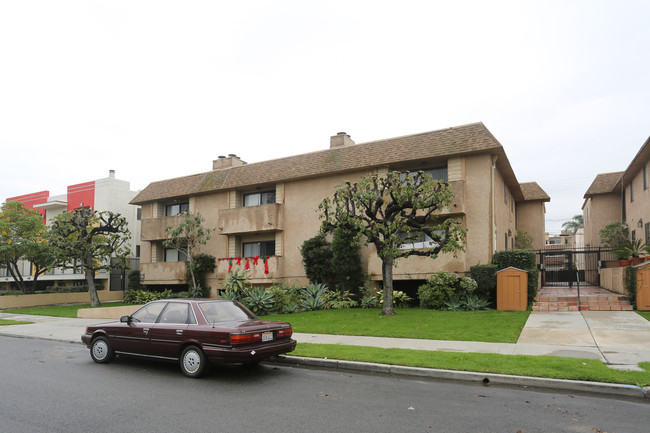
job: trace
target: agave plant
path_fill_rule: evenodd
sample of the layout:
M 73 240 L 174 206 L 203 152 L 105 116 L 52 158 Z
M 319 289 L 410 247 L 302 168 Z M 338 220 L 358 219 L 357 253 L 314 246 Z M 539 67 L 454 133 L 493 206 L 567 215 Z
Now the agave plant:
M 611 251 L 619 257 L 628 258 L 630 257 L 635 258 L 639 258 L 640 254 L 646 251 L 646 246 L 640 239 L 633 242 L 629 240 L 622 246 Z
M 490 304 L 488 300 L 484 298 L 480 298 L 475 295 L 467 295 L 464 301 L 466 311 L 472 311 L 483 310 L 487 309 Z
M 252 311 L 258 315 L 263 315 L 267 313 L 272 310 L 273 306 L 273 295 L 261 287 L 247 289 L 246 296 L 242 302 Z
M 443 301 L 443 303 L 448 311 L 460 311 L 465 309 L 465 301 L 461 299 L 458 295 L 453 295 L 452 297 L 447 300 Z

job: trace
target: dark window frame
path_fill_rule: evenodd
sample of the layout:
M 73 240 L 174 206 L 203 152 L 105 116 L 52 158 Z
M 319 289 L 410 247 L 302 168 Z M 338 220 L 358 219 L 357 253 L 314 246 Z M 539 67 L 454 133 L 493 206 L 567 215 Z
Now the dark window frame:
M 189 202 L 182 202 L 180 203 L 173 203 L 165 205 L 165 216 L 169 217 L 170 216 L 175 216 L 180 215 L 185 213 L 189 213 Z M 177 207 L 179 209 L 173 209 Z
M 252 192 L 243 194 L 242 202 L 244 207 L 249 207 L 276 203 L 276 190 L 265 190 L 267 191 Z M 250 197 L 255 197 L 255 196 L 259 197 L 259 203 L 247 204 L 247 198 Z
M 276 244 L 275 240 L 268 240 L 266 241 L 242 242 L 242 257 L 257 257 L 274 256 L 275 254 Z M 246 254 L 247 246 L 255 246 L 255 247 L 260 248 L 252 253 Z

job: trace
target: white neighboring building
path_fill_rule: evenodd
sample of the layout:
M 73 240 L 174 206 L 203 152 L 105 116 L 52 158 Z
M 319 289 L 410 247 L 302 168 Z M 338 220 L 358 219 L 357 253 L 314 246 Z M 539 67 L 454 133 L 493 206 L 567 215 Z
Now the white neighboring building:
M 44 218 L 44 222 L 49 225 L 54 217 L 64 212 L 85 207 L 90 207 L 97 211 L 110 211 L 121 215 L 126 218 L 131 235 L 130 248 L 132 258 L 139 258 L 140 252 L 141 225 L 140 220 L 140 207 L 128 204 L 139 192 L 130 190 L 130 182 L 116 179 L 114 170 L 109 170 L 109 177 L 66 187 L 68 193 L 50 197 L 48 190 L 9 198 L 5 201 L 21 201 L 26 207 L 38 210 Z M 54 269 L 38 277 L 38 281 L 43 288 L 49 286 L 66 286 L 85 285 L 84 274 L 78 270 L 66 269 Z M 0 288 L 7 288 L 14 280 L 6 269 L 0 269 Z M 109 272 L 100 272 L 96 276 L 98 287 L 109 288 L 109 276 Z M 30 263 L 21 263 L 21 271 L 26 281 L 32 280 Z M 110 285 L 110 290 L 119 290 L 123 287 L 116 281 Z

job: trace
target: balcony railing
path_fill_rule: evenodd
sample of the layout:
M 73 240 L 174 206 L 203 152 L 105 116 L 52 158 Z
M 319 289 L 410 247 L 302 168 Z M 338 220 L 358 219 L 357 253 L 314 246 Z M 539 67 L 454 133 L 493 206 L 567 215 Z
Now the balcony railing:
M 283 224 L 284 206 L 280 204 L 269 204 L 263 205 L 220 210 L 218 214 L 218 221 L 217 225 L 221 234 L 237 234 L 259 232 L 283 230 Z

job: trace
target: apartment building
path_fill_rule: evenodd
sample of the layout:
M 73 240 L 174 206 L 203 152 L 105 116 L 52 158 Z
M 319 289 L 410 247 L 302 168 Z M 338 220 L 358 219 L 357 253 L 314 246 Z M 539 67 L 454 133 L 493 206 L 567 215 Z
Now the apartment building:
M 82 183 L 68 186 L 66 194 L 56 195 L 51 196 L 49 191 L 41 191 L 8 198 L 5 201 L 19 201 L 28 208 L 38 210 L 47 226 L 58 214 L 80 208 L 89 207 L 99 211 L 111 211 L 126 217 L 132 237 L 130 246 L 132 257 L 139 257 L 140 249 L 140 207 L 128 203 L 137 195 L 137 191 L 131 191 L 129 181 L 116 179 L 114 170 L 110 170 L 107 178 Z M 44 288 L 48 286 L 68 286 L 85 284 L 83 273 L 79 270 L 65 269 L 53 269 L 38 278 L 38 284 Z M 0 287 L 7 288 L 14 281 L 5 268 L 0 270 Z M 99 286 L 105 288 L 109 287 L 109 272 L 100 272 L 95 276 Z M 32 273 L 30 262 L 20 262 L 21 272 L 26 281 L 30 281 Z M 113 283 L 110 289 L 120 289 L 121 284 Z
M 598 174 L 584 196 L 585 200 L 582 208 L 585 227 L 585 245 L 594 247 L 601 246 L 600 232 L 606 225 L 618 221 L 626 221 L 629 227 L 631 240 L 641 240 L 650 245 L 650 179 L 649 175 L 650 155 L 650 138 L 647 139 L 633 159 L 625 171 L 608 173 Z
M 179 178 L 152 182 L 130 202 L 142 207 L 141 270 L 144 285 L 164 287 L 185 285 L 185 256 L 163 246 L 166 227 L 176 225 L 186 212 L 201 215 L 212 232 L 211 240 L 200 251 L 217 257 L 217 270 L 207 277 L 214 297 L 230 271 L 237 267 L 247 269 L 253 284 L 267 285 L 277 281 L 307 283 L 299 249 L 304 241 L 316 235 L 320 226 L 318 205 L 326 196 L 331 196 L 336 186 L 346 181 L 354 181 L 372 172 L 383 174 L 390 170 L 407 171 L 426 170 L 437 178 L 448 182 L 455 195 L 453 203 L 441 214 L 461 219 L 467 232 L 466 249 L 455 256 L 442 253 L 435 261 L 425 257 L 412 257 L 398 261 L 393 273 L 396 288 L 417 285 L 433 273 L 444 270 L 465 274 L 473 264 L 489 263 L 495 251 L 513 247 L 517 229 L 525 228 L 539 246 L 544 244 L 544 203 L 551 199 L 535 182 L 520 185 L 501 145 L 481 122 L 442 130 L 358 144 L 344 132 L 330 138 L 330 146 L 326 150 L 256 163 L 248 164 L 235 155 L 221 156 L 213 162 L 212 170 Z M 381 282 L 381 262 L 372 246 L 362 247 L 362 265 L 372 282 L 379 286 Z

